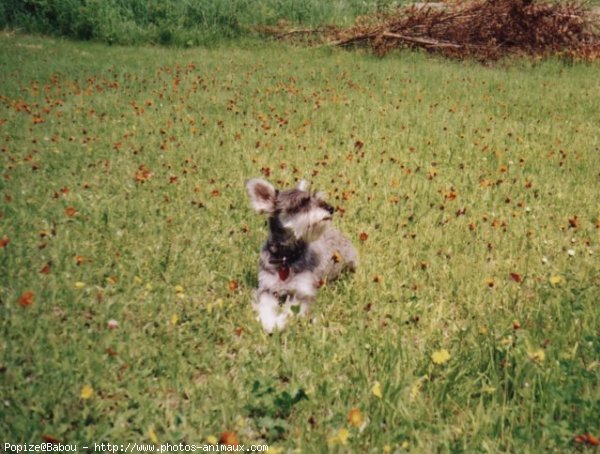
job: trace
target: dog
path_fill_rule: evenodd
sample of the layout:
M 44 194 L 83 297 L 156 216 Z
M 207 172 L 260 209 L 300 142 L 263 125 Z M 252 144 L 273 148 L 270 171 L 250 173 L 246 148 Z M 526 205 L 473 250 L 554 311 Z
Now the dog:
M 257 213 L 267 215 L 269 232 L 268 237 L 262 248 L 259 261 L 258 284 L 253 305 L 258 319 L 267 333 L 271 333 L 276 329 L 280 331 L 284 329 L 290 316 L 294 314 L 303 316 L 307 314 L 319 288 L 327 282 L 336 279 L 344 271 L 355 271 L 358 264 L 358 255 L 350 241 L 331 225 L 334 208 L 325 202 L 323 192 L 308 192 L 309 183 L 302 179 L 295 188 L 283 191 L 278 190 L 270 183 L 258 177 L 246 181 L 246 189 L 252 206 Z

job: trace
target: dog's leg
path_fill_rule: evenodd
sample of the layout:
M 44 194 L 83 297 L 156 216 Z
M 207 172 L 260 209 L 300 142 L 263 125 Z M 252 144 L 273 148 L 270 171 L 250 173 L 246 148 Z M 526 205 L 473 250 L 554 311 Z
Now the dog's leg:
M 301 317 L 305 316 L 308 314 L 312 298 L 303 297 L 299 297 L 299 294 L 294 296 L 289 296 L 283 305 L 283 311 L 290 315 L 297 315 Z
M 342 252 L 345 263 L 346 269 L 351 272 L 355 272 L 358 266 L 358 255 L 356 251 L 352 245 L 348 241 L 348 243 L 344 245 Z
M 292 304 L 296 306 L 294 313 L 300 316 L 306 316 L 309 311 L 311 302 L 315 299 L 318 287 L 320 286 L 318 276 L 311 271 L 306 271 L 296 276 L 294 280 L 294 294 L 292 299 Z
M 258 315 L 257 319 L 261 322 L 263 328 L 267 333 L 271 333 L 276 329 L 280 331 L 287 325 L 288 310 L 280 311 L 278 298 L 270 292 L 262 291 L 264 292 L 257 292 L 254 307 Z

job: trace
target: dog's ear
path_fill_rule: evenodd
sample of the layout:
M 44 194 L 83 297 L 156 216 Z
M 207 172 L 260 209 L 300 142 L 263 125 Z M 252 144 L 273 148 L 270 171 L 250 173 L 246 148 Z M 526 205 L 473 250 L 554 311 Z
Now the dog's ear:
M 271 213 L 275 211 L 276 189 L 271 184 L 264 180 L 256 178 L 255 179 L 251 179 L 246 182 L 246 188 L 252 207 L 259 213 Z
M 307 191 L 309 187 L 309 183 L 307 180 L 303 179 L 299 180 L 296 187 L 299 190 L 303 191 Z

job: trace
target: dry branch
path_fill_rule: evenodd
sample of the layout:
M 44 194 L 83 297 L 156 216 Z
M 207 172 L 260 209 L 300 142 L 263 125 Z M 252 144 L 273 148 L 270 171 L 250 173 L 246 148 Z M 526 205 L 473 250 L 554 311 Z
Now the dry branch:
M 382 36 L 386 38 L 390 38 L 397 39 L 409 42 L 426 46 L 443 47 L 461 48 L 462 46 L 458 44 L 452 43 L 442 42 L 430 39 L 414 37 L 402 35 L 397 33 L 387 32 L 383 32 Z

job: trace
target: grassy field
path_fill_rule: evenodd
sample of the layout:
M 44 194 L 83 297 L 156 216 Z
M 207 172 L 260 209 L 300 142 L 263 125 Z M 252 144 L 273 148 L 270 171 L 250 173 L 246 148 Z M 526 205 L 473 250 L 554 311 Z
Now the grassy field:
M 115 48 L 4 34 L 0 39 L 0 373 L 2 442 L 37 442 L 53 438 L 64 442 L 213 443 L 226 431 L 244 444 L 269 444 L 271 452 L 563 452 L 587 448 L 600 433 L 600 246 L 600 158 L 598 65 L 519 62 L 493 68 L 444 61 L 410 52 L 379 59 L 363 53 L 251 44 L 204 49 Z M 357 274 L 321 289 L 310 318 L 295 320 L 283 333 L 265 336 L 250 307 L 259 249 L 266 234 L 264 221 L 249 208 L 243 181 L 257 175 L 287 188 L 302 176 L 327 193 L 336 210 L 336 225 L 355 243 L 362 260 Z

